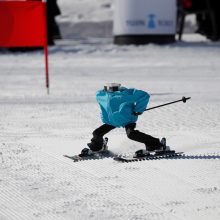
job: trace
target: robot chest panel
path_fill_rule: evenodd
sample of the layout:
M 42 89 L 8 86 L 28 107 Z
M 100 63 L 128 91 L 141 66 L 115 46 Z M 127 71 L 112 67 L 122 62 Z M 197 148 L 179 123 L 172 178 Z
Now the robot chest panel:
M 113 97 L 112 95 L 111 102 L 117 105 L 118 104 L 119 105 L 124 102 L 124 97 L 120 95 L 114 95 Z

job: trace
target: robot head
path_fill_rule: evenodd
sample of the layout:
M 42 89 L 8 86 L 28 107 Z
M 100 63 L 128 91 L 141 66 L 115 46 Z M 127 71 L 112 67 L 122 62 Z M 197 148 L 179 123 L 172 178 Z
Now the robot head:
M 106 83 L 104 86 L 104 90 L 108 92 L 112 92 L 119 91 L 121 86 L 121 84 L 117 83 Z

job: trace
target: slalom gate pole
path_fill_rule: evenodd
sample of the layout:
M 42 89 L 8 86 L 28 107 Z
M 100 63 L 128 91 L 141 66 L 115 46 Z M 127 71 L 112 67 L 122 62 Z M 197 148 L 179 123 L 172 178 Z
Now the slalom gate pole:
M 46 46 L 48 45 L 44 46 L 45 60 L 45 70 L 46 84 L 47 92 L 49 95 L 49 72 L 48 57 L 48 46 Z
M 182 99 L 175 101 L 167 103 L 153 107 L 147 109 L 144 111 L 147 111 L 157 108 L 172 104 L 179 102 L 187 103 L 185 102 L 190 99 L 191 99 L 191 97 L 187 97 L 187 98 L 183 96 Z
M 42 1 L 45 5 L 44 9 L 45 21 L 45 39 L 44 48 L 45 64 L 45 72 L 46 84 L 47 94 L 49 95 L 50 90 L 49 79 L 49 71 L 48 56 L 48 29 L 47 24 L 48 26 L 47 21 L 47 0 L 42 0 Z

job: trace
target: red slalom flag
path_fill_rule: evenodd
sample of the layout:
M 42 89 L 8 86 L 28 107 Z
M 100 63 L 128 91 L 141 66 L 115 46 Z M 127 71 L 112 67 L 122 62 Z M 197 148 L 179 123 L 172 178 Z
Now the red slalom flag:
M 0 47 L 44 47 L 45 57 L 46 86 L 49 93 L 49 74 L 48 59 L 47 36 L 47 23 L 46 4 L 45 0 L 43 1 L 0 1 Z

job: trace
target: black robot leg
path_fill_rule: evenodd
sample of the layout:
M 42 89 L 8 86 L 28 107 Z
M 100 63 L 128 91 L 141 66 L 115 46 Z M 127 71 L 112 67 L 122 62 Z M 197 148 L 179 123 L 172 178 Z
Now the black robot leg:
M 103 136 L 115 128 L 116 127 L 106 124 L 104 124 L 102 125 L 98 128 L 94 130 L 92 134 L 93 134 L 93 138 L 91 139 L 91 143 L 88 143 L 89 148 L 93 151 L 98 151 L 102 149 L 104 141 L 103 138 Z
M 161 144 L 159 139 L 146 134 L 141 132 L 137 130 L 135 130 L 136 124 L 137 123 L 133 123 L 126 125 L 125 128 L 127 136 L 129 139 L 142 143 L 144 143 L 146 147 L 146 150 L 151 151 L 155 150 L 161 147 Z

